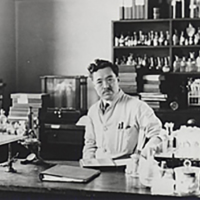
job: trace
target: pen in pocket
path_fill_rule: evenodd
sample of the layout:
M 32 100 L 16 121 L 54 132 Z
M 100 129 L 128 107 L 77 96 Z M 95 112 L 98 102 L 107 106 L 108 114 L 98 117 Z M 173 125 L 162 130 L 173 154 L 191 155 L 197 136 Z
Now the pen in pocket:
M 124 123 L 122 122 L 121 121 L 118 125 L 118 129 L 123 129 L 124 127 Z

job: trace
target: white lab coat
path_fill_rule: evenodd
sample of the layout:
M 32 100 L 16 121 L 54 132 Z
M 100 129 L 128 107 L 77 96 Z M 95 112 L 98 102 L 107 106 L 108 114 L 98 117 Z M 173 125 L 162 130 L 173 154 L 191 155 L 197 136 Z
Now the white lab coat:
M 83 158 L 103 158 L 107 157 L 112 158 L 116 158 L 134 153 L 137 145 L 139 132 L 140 129 L 145 127 L 147 131 L 146 132 L 146 138 L 150 138 L 159 136 L 161 129 L 162 125 L 159 119 L 155 115 L 152 109 L 144 102 L 132 96 L 126 95 L 121 89 L 111 104 L 106 110 L 104 115 L 101 108 L 102 101 L 100 100 L 93 105 L 91 107 L 88 112 L 88 117 L 85 134 L 85 142 L 83 150 Z

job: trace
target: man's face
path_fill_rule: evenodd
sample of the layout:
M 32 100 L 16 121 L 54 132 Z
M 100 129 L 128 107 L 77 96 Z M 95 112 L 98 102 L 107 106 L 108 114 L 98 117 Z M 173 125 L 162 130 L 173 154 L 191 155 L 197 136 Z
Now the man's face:
M 112 101 L 114 97 L 119 90 L 118 78 L 115 74 L 110 67 L 107 67 L 103 69 L 100 69 L 97 71 L 93 73 L 93 82 L 98 95 L 99 95 L 100 98 L 104 100 L 108 100 Z

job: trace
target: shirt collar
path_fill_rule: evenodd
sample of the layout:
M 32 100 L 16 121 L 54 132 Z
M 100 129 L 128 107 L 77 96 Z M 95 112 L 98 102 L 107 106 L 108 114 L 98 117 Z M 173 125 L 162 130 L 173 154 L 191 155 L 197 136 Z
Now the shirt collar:
M 118 93 L 115 95 L 113 100 L 111 101 L 107 101 L 109 102 L 101 100 L 100 99 L 99 106 L 101 110 L 105 108 L 103 107 L 107 104 L 105 103 L 109 103 L 109 107 L 110 106 L 114 105 L 117 101 L 124 93 L 121 89 L 120 89 Z

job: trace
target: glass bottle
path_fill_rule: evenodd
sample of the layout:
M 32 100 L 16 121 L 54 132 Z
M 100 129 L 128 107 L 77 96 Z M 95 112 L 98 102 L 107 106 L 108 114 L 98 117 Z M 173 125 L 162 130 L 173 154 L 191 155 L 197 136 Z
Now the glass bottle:
M 181 31 L 181 33 L 179 43 L 180 45 L 184 45 L 185 38 L 184 35 L 184 31 Z
M 139 31 L 139 43 L 140 45 L 144 45 L 144 35 L 142 31 Z
M 199 49 L 199 53 L 196 59 L 196 63 L 197 71 L 200 72 L 200 51 Z
M 157 70 L 161 70 L 162 68 L 161 62 L 161 58 L 159 57 L 157 57 L 157 64 L 156 68 Z
M 156 30 L 153 41 L 153 46 L 158 46 L 158 32 Z
M 164 40 L 164 36 L 163 31 L 160 31 L 160 36 L 158 40 L 159 41 L 159 45 L 163 45 Z
M 147 45 L 150 46 L 151 44 L 151 32 L 148 32 L 147 41 Z
M 187 62 L 186 63 L 186 72 L 191 72 L 192 66 L 191 58 L 188 58 Z
M 115 36 L 115 45 L 116 47 L 119 46 L 119 40 L 118 36 Z
M 128 55 L 126 65 L 130 65 L 128 66 L 132 65 L 132 57 L 130 53 L 129 56 Z
M 137 33 L 135 32 L 133 32 L 133 38 L 134 36 L 133 42 L 133 46 L 136 46 L 137 44 Z
M 183 56 L 180 62 L 180 72 L 185 72 L 186 68 L 185 70 L 186 64 L 186 60 L 185 56 Z
M 194 36 L 194 43 L 196 46 L 199 42 L 200 37 L 198 31 Z
M 195 55 L 194 57 L 195 52 L 189 52 L 189 53 L 191 60 L 191 71 L 194 71 L 192 72 L 196 71 L 196 66 Z
M 185 38 L 185 44 L 186 46 L 189 45 L 189 41 L 188 38 Z
M 144 45 L 148 46 L 148 37 L 145 33 L 144 38 Z
M 169 45 L 170 35 L 169 36 L 169 31 L 166 31 L 165 39 L 164 44 L 165 46 Z
M 154 40 L 154 33 L 151 29 L 150 34 L 151 45 L 153 46 Z
M 176 29 L 175 28 L 174 33 L 172 37 L 173 46 L 174 45 L 178 45 L 178 34 Z
M 150 70 L 154 69 L 154 58 L 152 57 L 150 57 L 150 63 L 149 68 Z
M 131 46 L 131 39 L 130 32 L 128 32 L 126 37 L 125 40 L 125 46 Z
M 188 26 L 186 29 L 187 34 L 189 38 L 189 45 L 192 45 L 193 43 L 193 37 L 195 33 L 195 29 L 190 22 Z
M 176 72 L 180 71 L 180 61 L 178 56 L 176 55 L 175 54 L 175 59 L 173 63 L 173 71 Z
M 147 154 L 147 159 L 142 158 L 141 160 L 140 158 L 138 170 L 139 174 L 139 179 L 140 183 L 141 183 L 146 186 L 150 187 L 152 183 L 152 180 L 156 179 L 161 177 L 161 169 L 158 165 L 158 162 L 154 159 L 155 151 L 153 148 L 149 148 Z
M 166 73 L 170 71 L 170 67 L 168 62 L 168 58 L 166 57 L 164 57 L 164 64 L 162 68 L 162 70 L 165 74 Z
M 123 34 L 121 34 L 119 39 L 118 42 L 120 47 L 124 46 L 125 40 L 125 39 Z
M 142 58 L 142 63 L 141 63 L 143 67 L 146 67 L 147 65 L 147 57 L 145 53 L 143 60 Z

